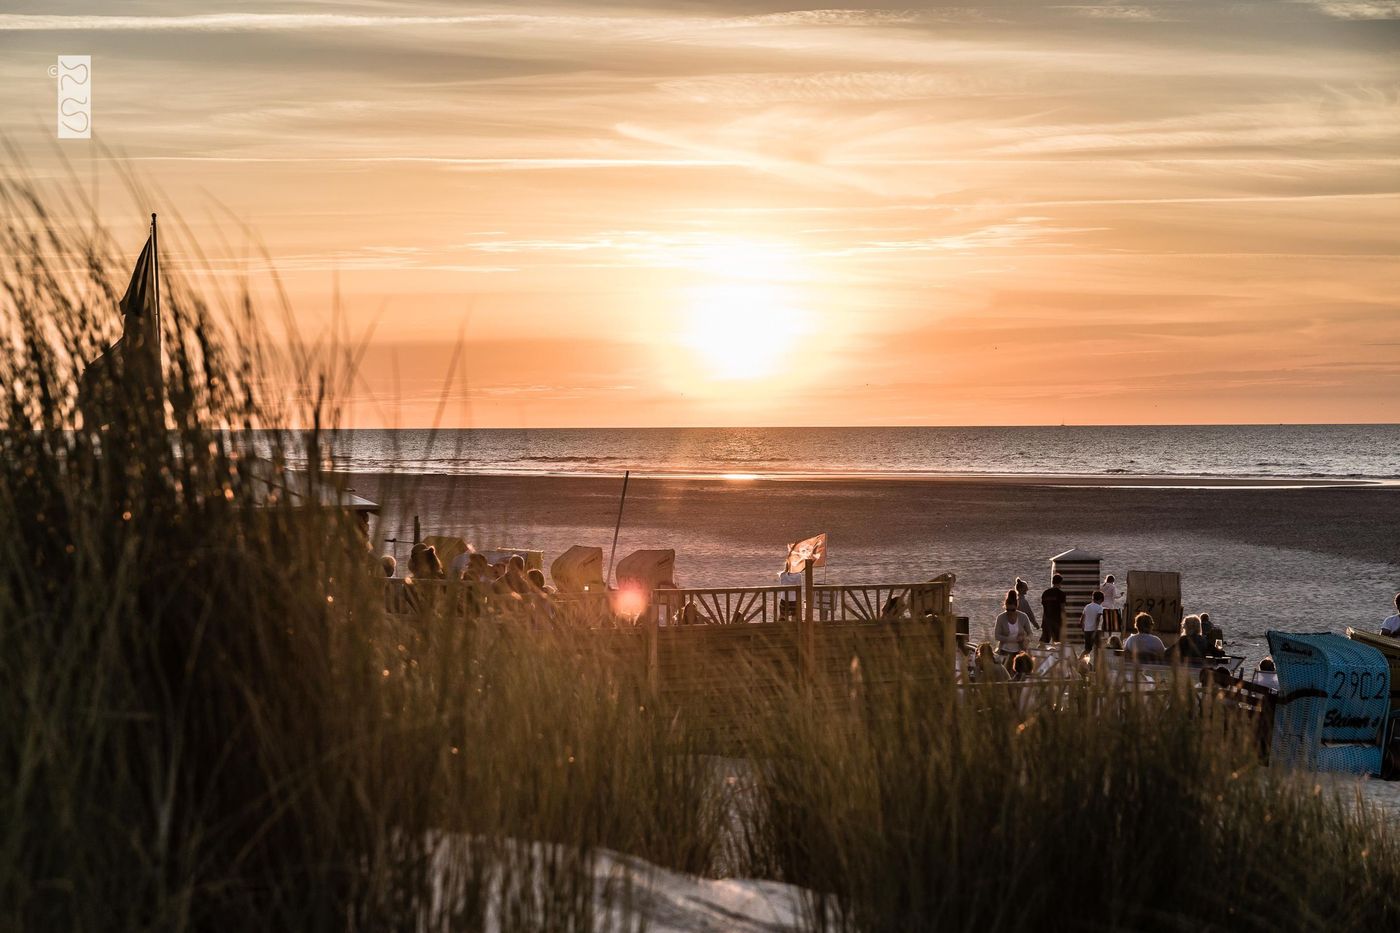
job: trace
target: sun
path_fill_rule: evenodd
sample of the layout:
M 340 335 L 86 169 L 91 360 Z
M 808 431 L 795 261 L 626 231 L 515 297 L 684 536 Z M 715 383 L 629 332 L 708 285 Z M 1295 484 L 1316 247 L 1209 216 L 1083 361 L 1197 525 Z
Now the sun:
M 755 380 L 779 374 L 790 359 L 794 348 L 807 329 L 807 316 L 793 304 L 792 297 L 784 287 L 769 283 L 742 281 L 699 286 L 690 291 L 684 312 L 682 342 L 696 354 L 712 378 L 726 380 Z

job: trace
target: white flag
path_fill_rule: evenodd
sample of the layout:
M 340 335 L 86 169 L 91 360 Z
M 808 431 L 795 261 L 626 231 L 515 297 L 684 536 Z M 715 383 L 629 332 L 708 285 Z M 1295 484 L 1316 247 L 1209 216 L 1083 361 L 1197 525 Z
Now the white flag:
M 801 572 L 805 569 L 805 565 L 810 561 L 813 567 L 825 566 L 827 546 L 827 534 L 823 533 L 789 545 L 786 570 L 792 573 Z

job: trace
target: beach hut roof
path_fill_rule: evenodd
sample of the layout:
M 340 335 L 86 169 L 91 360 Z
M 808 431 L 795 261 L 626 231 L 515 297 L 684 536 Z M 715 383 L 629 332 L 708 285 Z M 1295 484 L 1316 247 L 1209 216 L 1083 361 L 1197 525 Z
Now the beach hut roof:
M 601 591 L 604 585 L 603 562 L 603 548 L 575 545 L 556 558 L 550 567 L 550 575 L 555 585 L 565 592 L 581 592 L 585 587 L 597 587 Z
M 1101 555 L 1088 550 L 1076 547 L 1054 556 L 1052 560 L 1058 562 L 1085 562 L 1102 561 Z
M 662 584 L 673 585 L 675 554 L 674 549 L 646 549 L 633 552 L 617 563 L 616 573 L 619 583 L 625 580 L 637 582 L 647 589 L 653 589 Z

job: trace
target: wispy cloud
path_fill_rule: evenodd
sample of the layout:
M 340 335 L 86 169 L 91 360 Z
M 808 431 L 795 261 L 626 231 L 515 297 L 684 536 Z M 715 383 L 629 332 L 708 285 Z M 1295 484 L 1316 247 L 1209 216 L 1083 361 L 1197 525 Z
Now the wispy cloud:
M 1329 16 L 1342 19 L 1363 20 L 1400 20 L 1400 0 L 1293 0 L 1312 7 Z
M 179 16 L 169 15 L 134 16 L 126 15 L 36 14 L 0 14 L 0 31 L 180 31 L 231 32 L 322 29 L 419 27 L 424 26 L 501 24 L 517 25 L 540 22 L 543 18 L 509 14 L 482 14 L 435 16 L 360 15 L 319 13 L 212 13 Z
M 1067 5 L 1058 8 L 1086 18 L 1132 22 L 1159 22 L 1169 18 L 1160 8 L 1142 5 L 1127 5 L 1114 3 Z
M 683 29 L 734 29 L 784 27 L 851 27 L 913 23 L 921 20 L 915 13 L 859 9 L 834 9 L 734 16 L 707 16 L 584 14 L 557 12 L 522 13 L 480 12 L 440 15 L 350 14 L 335 13 L 218 13 L 175 15 L 0 14 L 0 31 L 167 31 L 242 32 L 335 29 L 386 29 L 443 26 L 488 26 L 609 30 L 639 37 Z

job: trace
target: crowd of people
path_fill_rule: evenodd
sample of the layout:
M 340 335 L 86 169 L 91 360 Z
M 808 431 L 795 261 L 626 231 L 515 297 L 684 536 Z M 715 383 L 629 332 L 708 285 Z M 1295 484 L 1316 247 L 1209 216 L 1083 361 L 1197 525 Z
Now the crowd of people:
M 1122 612 L 1115 577 L 1110 573 L 1092 594 L 1089 602 L 1079 611 L 1078 630 L 1084 639 L 1081 657 L 1093 659 L 1101 649 L 1119 652 L 1134 662 L 1160 664 L 1225 658 L 1223 632 L 1212 623 L 1208 612 L 1184 617 L 1179 635 L 1169 647 L 1157 633 L 1157 622 L 1149 612 L 1139 612 L 1133 617 L 1132 632 L 1120 640 Z M 1013 681 L 1027 677 L 1034 671 L 1035 659 L 1029 652 L 1034 640 L 1044 647 L 1065 643 L 1066 612 L 1069 602 L 1060 573 L 1052 575 L 1051 586 L 1040 594 L 1040 622 L 1029 600 L 1030 585 L 1019 577 L 1007 592 L 993 626 L 992 641 L 979 646 L 975 652 L 974 675 L 980 680 Z M 1400 634 L 1400 595 L 1397 596 L 1397 615 L 1391 619 Z M 1112 635 L 1107 642 L 1102 640 L 1105 634 Z
M 504 601 L 511 605 L 541 611 L 545 617 L 552 617 L 555 588 L 547 583 L 543 572 L 536 568 L 528 568 L 525 559 L 516 553 L 492 564 L 483 553 L 469 549 L 453 559 L 450 568 L 446 568 L 433 545 L 419 542 L 412 547 L 404 580 L 404 597 L 415 611 L 427 608 L 437 596 L 438 588 L 421 586 L 422 582 L 454 581 L 462 583 L 470 605 L 478 605 L 493 600 Z M 397 560 L 387 554 L 381 560 L 381 567 L 386 577 L 393 578 L 397 571 Z
M 547 583 L 541 570 L 527 567 L 525 559 L 517 553 L 493 564 L 480 552 L 468 550 L 454 558 L 450 568 L 446 570 L 435 548 L 432 544 L 418 543 L 411 550 L 405 582 L 411 583 L 416 580 L 452 580 L 484 587 L 499 594 L 514 593 L 520 595 L 554 595 L 556 589 Z M 382 567 L 387 577 L 393 577 L 397 570 L 397 562 L 391 555 L 382 557 Z
M 1223 632 L 1213 624 L 1208 612 L 1184 616 L 1177 637 L 1169 647 L 1157 633 L 1157 620 L 1147 611 L 1135 614 L 1130 635 L 1120 641 L 1122 612 L 1115 577 L 1109 573 L 1079 613 L 1078 627 L 1083 639 L 1082 658 L 1092 659 L 1104 648 L 1140 664 L 1197 663 L 1226 658 Z M 993 640 L 975 648 L 971 675 L 979 681 L 1014 682 L 1032 677 L 1036 663 L 1029 651 L 1034 639 L 1042 646 L 1064 644 L 1068 599 L 1061 574 L 1053 574 L 1050 587 L 1041 592 L 1039 621 L 1030 601 L 1028 582 L 1018 577 L 1007 593 L 993 627 Z M 518 553 L 492 564 L 483 553 L 469 549 L 453 559 L 450 569 L 445 568 L 433 545 L 420 542 L 412 548 L 405 577 L 408 600 L 419 609 L 432 597 L 414 588 L 415 581 L 457 580 L 479 599 L 504 598 L 553 614 L 552 601 L 556 594 L 540 569 L 530 568 Z M 780 573 L 780 584 L 793 587 L 793 598 L 779 601 L 779 618 L 795 618 L 802 574 Z M 1382 621 L 1379 634 L 1400 639 L 1400 595 L 1394 597 L 1395 612 Z M 1262 659 L 1255 676 L 1256 682 L 1278 684 L 1272 658 Z M 377 564 L 387 578 L 396 576 L 397 560 L 385 554 Z M 887 605 L 881 615 L 898 614 L 899 605 Z M 677 624 L 696 620 L 678 617 Z

